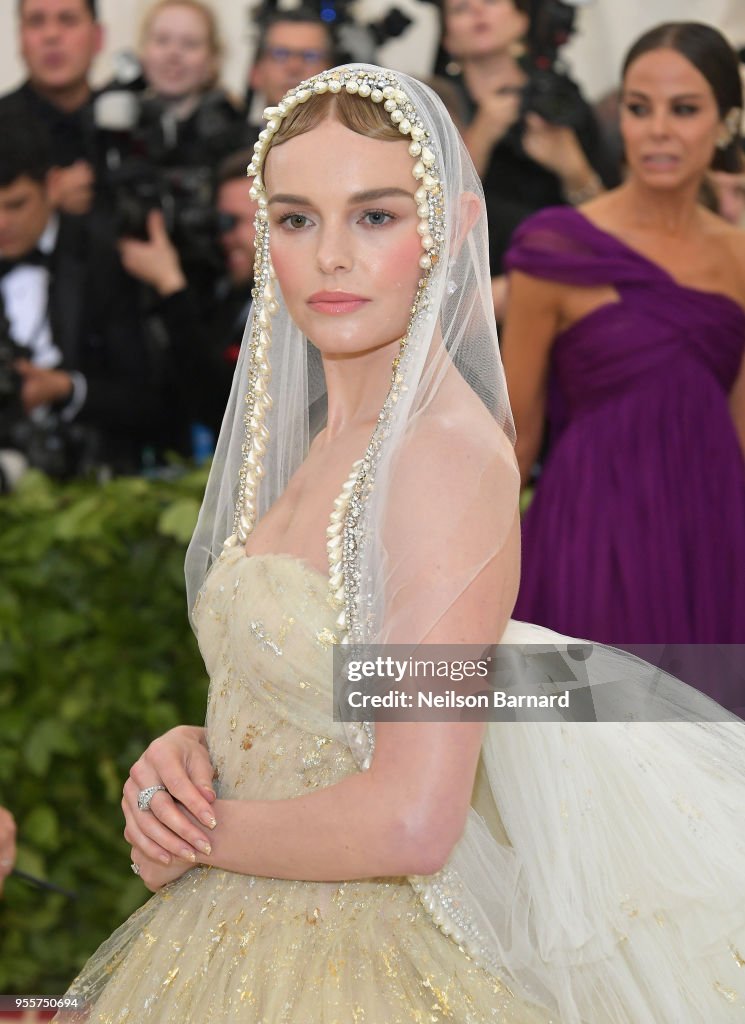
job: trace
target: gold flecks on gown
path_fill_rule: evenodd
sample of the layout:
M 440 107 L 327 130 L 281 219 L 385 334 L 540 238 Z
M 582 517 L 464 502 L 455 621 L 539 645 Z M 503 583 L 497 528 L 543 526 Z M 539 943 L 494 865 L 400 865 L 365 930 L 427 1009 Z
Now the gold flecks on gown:
M 406 878 L 336 883 L 299 882 L 241 875 L 198 866 L 156 895 L 112 936 L 87 965 L 72 989 L 94 1002 L 85 1024 L 352 1024 L 548 1024 L 550 1018 L 516 999 L 507 985 L 472 961 L 436 925 Z M 331 646 L 318 641 L 338 614 L 327 603 L 327 579 L 297 561 L 276 555 L 246 559 L 240 548 L 228 549 L 213 571 L 196 616 L 200 645 L 212 678 L 208 709 L 208 742 L 219 776 L 216 787 L 220 797 L 282 799 L 335 783 L 357 769 L 340 725 L 331 721 Z

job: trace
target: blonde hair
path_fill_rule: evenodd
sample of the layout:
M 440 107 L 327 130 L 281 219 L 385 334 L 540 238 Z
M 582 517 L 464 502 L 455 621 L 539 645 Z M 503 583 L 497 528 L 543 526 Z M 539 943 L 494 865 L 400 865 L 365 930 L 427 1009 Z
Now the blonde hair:
M 160 12 L 170 7 L 184 7 L 192 10 L 201 15 L 207 29 L 207 40 L 210 51 L 215 61 L 215 72 L 206 84 L 208 88 L 213 88 L 217 83 L 219 75 L 218 69 L 224 50 L 220 34 L 217 16 L 211 6 L 201 0 L 158 0 L 146 11 L 141 25 L 139 37 L 140 48 L 144 47 L 148 35 L 155 19 Z
M 343 90 L 337 94 L 314 94 L 304 103 L 298 105 L 284 117 L 272 140 L 270 148 L 310 131 L 329 117 L 333 117 L 345 127 L 358 134 L 383 141 L 406 141 L 381 105 L 348 94 Z

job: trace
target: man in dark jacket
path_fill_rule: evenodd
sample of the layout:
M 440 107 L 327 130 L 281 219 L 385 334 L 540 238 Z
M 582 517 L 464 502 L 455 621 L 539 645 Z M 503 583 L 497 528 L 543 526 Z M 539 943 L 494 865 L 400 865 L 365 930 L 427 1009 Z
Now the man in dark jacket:
M 24 449 L 32 464 L 43 443 L 62 449 L 58 462 L 41 466 L 64 476 L 88 464 L 106 464 L 116 470 L 136 470 L 139 466 L 139 446 L 154 413 L 142 330 L 136 318 L 131 283 L 123 272 L 114 246 L 98 233 L 89 219 L 55 212 L 52 200 L 57 172 L 50 167 L 49 147 L 42 131 L 30 132 L 24 119 L 0 114 L 0 309 L 0 343 L 5 357 L 0 356 L 0 447 Z
M 95 139 L 92 108 L 93 95 L 89 80 L 92 63 L 101 46 L 102 30 L 97 20 L 95 0 L 18 0 L 20 51 L 27 70 L 27 79 L 20 87 L 0 99 L 0 113 L 12 113 L 25 118 L 29 126 L 38 121 L 44 125 L 50 137 L 53 163 L 62 171 L 55 176 L 53 201 L 58 208 L 66 212 L 78 214 L 87 212 L 91 205 L 94 191 Z

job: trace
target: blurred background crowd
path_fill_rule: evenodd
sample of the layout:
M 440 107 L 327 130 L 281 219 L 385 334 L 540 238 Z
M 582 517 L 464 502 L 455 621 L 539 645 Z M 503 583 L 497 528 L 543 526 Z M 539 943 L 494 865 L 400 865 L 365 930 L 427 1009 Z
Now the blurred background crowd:
M 0 328 L 0 493 L 21 492 L 32 468 L 53 479 L 104 481 L 127 474 L 167 481 L 176 467 L 207 460 L 213 450 L 251 302 L 255 210 L 245 175 L 264 109 L 304 78 L 349 59 L 384 64 L 425 79 L 439 93 L 460 130 L 483 182 L 489 220 L 492 292 L 517 428 L 517 452 L 524 483 L 536 496 L 525 518 L 523 582 L 517 615 L 571 634 L 616 643 L 734 645 L 713 664 L 711 647 L 682 675 L 745 717 L 745 684 L 735 645 L 745 642 L 745 234 L 741 66 L 745 19 L 742 0 L 669 0 L 309 0 L 281 10 L 272 0 L 251 9 L 243 0 L 7 0 L 0 16 Z M 9 709 L 29 679 L 38 674 L 29 609 L 14 611 L 21 569 L 0 595 L 0 637 L 16 636 L 2 707 L 8 725 L 7 775 L 26 747 Z M 58 671 L 64 688 L 88 607 L 85 582 L 69 623 L 59 625 L 70 589 L 53 554 L 49 578 L 28 581 L 50 600 L 48 674 Z M 119 689 L 142 684 L 141 706 L 150 706 L 154 670 L 133 671 L 127 644 L 144 635 L 136 615 L 111 637 L 111 650 L 126 652 Z M 620 95 L 623 55 L 635 38 L 670 18 L 708 21 L 727 38 L 699 30 L 647 35 L 627 69 L 635 72 L 633 96 Z M 60 534 L 107 569 L 98 534 L 77 511 Z M 15 860 L 15 824 L 0 808 L 0 889 Z M 153 665 L 169 679 L 176 647 L 156 621 Z M 78 709 L 87 722 L 98 702 L 98 674 L 84 665 L 86 649 L 75 682 L 92 689 Z M 60 741 L 55 700 L 48 733 L 51 754 L 78 757 Z M 160 583 L 162 561 L 141 558 L 142 577 Z M 182 632 L 180 550 L 174 558 L 179 628 Z M 7 521 L 21 532 L 27 512 L 21 503 Z M 64 879 L 80 875 L 72 842 Z M 137 602 L 123 581 L 116 608 Z M 51 834 L 38 842 L 59 854 L 59 841 Z M 92 646 L 113 615 L 90 629 Z M 714 112 L 707 133 L 698 129 L 709 105 Z M 114 535 L 115 505 L 102 529 Z M 38 813 L 38 797 L 28 792 L 29 814 Z M 148 735 L 172 722 L 147 721 Z M 189 536 L 169 520 L 171 536 Z
M 484 184 L 488 207 L 495 316 L 500 323 L 507 313 L 503 259 L 515 229 L 529 214 L 557 204 L 578 205 L 623 180 L 623 152 L 618 129 L 618 100 L 586 54 L 612 47 L 607 33 L 585 54 L 588 79 L 595 81 L 593 103 L 564 61 L 564 44 L 602 12 L 603 0 L 587 8 L 559 0 L 417 0 L 369 11 L 346 0 L 308 0 L 308 5 L 279 10 L 273 2 L 243 11 L 243 77 L 226 89 L 222 75 L 228 3 L 162 2 L 138 6 L 136 46 L 115 48 L 123 7 L 117 4 L 116 26 L 107 25 L 106 8 L 93 0 L 17 0 L 13 32 L 22 63 L 22 81 L 0 98 L 0 488 L 11 490 L 29 465 L 59 478 L 88 473 L 157 472 L 174 453 L 199 460 L 209 456 L 221 417 L 251 298 L 253 210 L 244 177 L 264 106 L 275 104 L 289 87 L 319 70 L 347 60 L 395 61 L 399 68 L 430 80 L 460 127 Z M 712 172 L 704 201 L 737 223 L 745 210 L 745 180 L 741 174 Z M 106 40 L 108 73 L 103 83 L 95 65 Z M 239 63 L 235 40 L 231 46 L 233 80 Z M 723 4 L 720 19 L 736 21 Z

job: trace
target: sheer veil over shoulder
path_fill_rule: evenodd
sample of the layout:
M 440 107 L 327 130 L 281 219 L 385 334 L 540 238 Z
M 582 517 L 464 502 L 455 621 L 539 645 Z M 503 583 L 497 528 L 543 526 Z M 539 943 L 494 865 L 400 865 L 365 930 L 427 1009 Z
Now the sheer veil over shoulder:
M 622 652 L 595 646 L 583 666 L 601 723 L 552 719 L 488 725 L 465 831 L 443 872 L 407 880 L 431 923 L 460 949 L 463 962 L 483 968 L 527 1003 L 545 1008 L 545 1019 L 568 1024 L 708 1024 L 741 1021 L 745 1010 L 745 726 L 702 695 Z M 519 570 L 519 477 L 513 452 L 514 432 L 495 329 L 489 273 L 486 217 L 481 184 L 453 122 L 431 89 L 402 74 L 361 64 L 326 71 L 292 90 L 267 116 L 251 168 L 258 205 L 255 299 L 199 520 L 187 557 L 188 602 L 202 642 L 200 611 L 223 559 L 245 543 L 255 524 L 280 496 L 305 457 L 326 388 L 319 356 L 291 319 L 271 266 L 263 161 L 284 121 L 315 96 L 329 93 L 380 106 L 409 143 L 422 247 L 420 284 L 374 431 L 330 514 L 328 599 L 335 614 L 335 642 L 416 644 L 449 640 L 437 630 L 444 615 L 476 580 L 492 580 L 503 615 L 483 642 L 566 648 L 569 639 L 509 618 L 516 596 Z M 375 727 L 370 723 L 335 728 L 363 772 L 375 756 Z M 482 1021 L 465 1015 L 433 1020 Z

